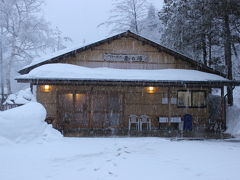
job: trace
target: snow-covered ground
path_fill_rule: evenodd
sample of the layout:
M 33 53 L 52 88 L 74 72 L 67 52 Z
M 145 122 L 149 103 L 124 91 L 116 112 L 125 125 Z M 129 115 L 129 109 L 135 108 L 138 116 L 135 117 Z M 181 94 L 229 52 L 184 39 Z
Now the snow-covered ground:
M 104 180 L 153 180 L 157 179 L 184 180 L 237 180 L 240 176 L 239 170 L 240 164 L 240 143 L 221 140 L 191 141 L 171 141 L 170 139 L 158 138 L 120 138 L 116 137 L 108 138 L 63 138 L 59 132 L 53 129 L 44 122 L 47 113 L 41 104 L 35 102 L 31 102 L 23 106 L 0 113 L 0 180 L 66 180 L 71 179 Z
M 156 138 L 62 138 L 64 139 L 48 143 L 50 142 L 4 145 L 0 145 L 0 179 L 5 180 L 60 180 L 77 179 L 100 180 L 116 179 L 123 180 L 152 180 L 156 179 L 201 180 L 237 180 L 240 176 L 239 170 L 240 164 L 240 143 L 234 143 L 219 141 L 171 141 L 166 139 Z

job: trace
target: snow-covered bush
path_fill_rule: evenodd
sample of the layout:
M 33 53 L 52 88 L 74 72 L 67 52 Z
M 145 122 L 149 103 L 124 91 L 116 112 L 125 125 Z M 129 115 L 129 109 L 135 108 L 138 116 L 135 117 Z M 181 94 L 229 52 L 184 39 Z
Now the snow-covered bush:
M 4 104 L 17 104 L 21 105 L 34 101 L 32 102 L 36 101 L 35 97 L 32 93 L 30 88 L 28 88 L 24 90 L 21 90 L 18 92 L 14 94 L 9 95 L 7 99 Z
M 22 142 L 26 142 L 31 141 L 36 139 L 47 140 L 51 140 L 60 138 L 62 135 L 56 130 L 55 130 L 49 125 L 45 122 L 46 115 L 46 111 L 44 107 L 40 104 L 35 102 L 30 102 L 25 105 L 9 110 L 2 112 L 0 112 L 0 141 Z

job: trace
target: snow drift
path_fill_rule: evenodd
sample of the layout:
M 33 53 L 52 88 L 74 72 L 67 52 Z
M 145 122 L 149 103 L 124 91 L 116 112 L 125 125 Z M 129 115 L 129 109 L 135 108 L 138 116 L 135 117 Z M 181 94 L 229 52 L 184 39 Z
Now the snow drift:
M 35 139 L 47 140 L 56 139 L 61 137 L 61 134 L 57 131 L 55 130 L 49 125 L 44 121 L 46 117 L 46 111 L 44 107 L 40 104 L 35 102 L 31 102 L 27 104 L 7 111 L 1 112 L 0 113 L 0 141 L 4 143 L 4 142 L 8 141 L 13 142 L 26 142 L 31 141 Z
M 234 136 L 240 136 L 240 87 L 237 87 L 234 91 L 234 106 L 228 108 L 227 111 L 227 129 L 226 133 L 232 134 Z

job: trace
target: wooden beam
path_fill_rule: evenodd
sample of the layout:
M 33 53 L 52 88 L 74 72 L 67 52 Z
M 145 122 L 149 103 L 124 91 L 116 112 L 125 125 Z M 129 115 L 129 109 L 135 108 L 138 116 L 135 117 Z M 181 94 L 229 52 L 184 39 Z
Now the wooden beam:
M 90 107 L 89 121 L 89 128 L 93 128 L 93 103 L 94 105 L 93 98 L 93 88 L 91 88 L 89 95 L 88 93 L 89 99 L 89 107 L 90 105 L 89 109 Z
M 172 109 L 171 106 L 171 89 L 172 88 L 168 87 L 168 124 L 170 128 L 171 122 L 171 114 L 172 116 L 171 109 Z
M 221 119 L 222 123 L 221 121 L 222 126 L 221 129 L 224 130 L 226 129 L 226 107 L 225 96 L 224 87 L 221 87 Z
M 42 85 L 46 84 L 53 85 L 67 85 L 71 84 L 78 85 L 90 85 L 107 86 L 111 85 L 112 86 L 132 86 L 136 87 L 137 86 L 141 87 L 148 86 L 172 87 L 183 87 L 187 88 L 194 87 L 205 87 L 220 88 L 223 86 L 240 86 L 240 81 L 173 81 L 163 80 L 157 81 L 159 80 L 153 81 L 155 80 L 149 81 L 141 81 L 143 80 L 136 81 L 132 81 L 112 80 L 94 80 L 88 79 L 90 80 L 82 79 L 77 80 L 73 79 L 66 80 L 62 79 L 15 79 L 19 82 L 24 83 L 31 83 L 34 85 Z

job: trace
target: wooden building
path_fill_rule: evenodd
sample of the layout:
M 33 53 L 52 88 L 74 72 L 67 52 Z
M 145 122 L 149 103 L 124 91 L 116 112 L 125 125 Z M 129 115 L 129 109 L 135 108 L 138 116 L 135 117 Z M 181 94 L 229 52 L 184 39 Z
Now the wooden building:
M 214 123 L 215 130 L 223 131 L 226 126 L 226 107 L 225 100 L 226 94 L 223 88 L 228 86 L 233 87 L 239 85 L 239 82 L 226 79 L 225 75 L 187 57 L 131 32 L 128 31 L 86 46 L 60 52 L 48 57 L 39 60 L 19 71 L 23 75 L 17 78 L 17 81 L 21 83 L 30 83 L 32 87 L 36 87 L 37 91 L 37 100 L 45 106 L 47 110 L 47 121 L 53 124 L 54 127 L 60 130 L 67 136 L 104 135 L 124 135 L 129 134 L 158 135 L 171 134 L 169 135 L 187 130 L 195 132 L 205 132 L 211 129 Z M 213 88 L 218 88 L 221 93 L 220 112 L 218 118 L 212 120 L 210 116 L 209 98 Z M 191 128 L 185 128 L 185 120 L 187 114 L 191 117 Z M 144 124 L 144 118 L 140 115 L 148 115 L 147 120 Z M 134 117 L 136 117 L 137 123 L 134 125 Z

